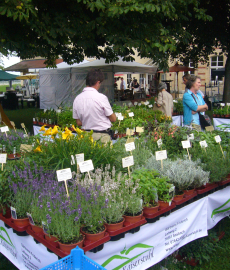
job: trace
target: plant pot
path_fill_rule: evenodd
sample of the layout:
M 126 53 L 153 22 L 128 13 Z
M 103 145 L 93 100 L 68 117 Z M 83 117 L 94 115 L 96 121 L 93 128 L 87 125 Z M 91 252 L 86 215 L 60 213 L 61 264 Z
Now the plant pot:
M 70 253 L 72 249 L 76 247 L 77 245 L 79 248 L 83 248 L 83 244 L 85 236 L 83 235 L 82 237 L 84 238 L 80 241 L 76 243 L 72 244 L 64 244 L 60 242 L 58 242 L 59 248 L 61 250 L 66 253 Z
M 158 204 L 157 206 L 151 207 L 144 207 L 143 209 L 143 213 L 147 215 L 150 215 L 155 213 L 159 211 L 159 209 L 160 205 Z
M 106 228 L 107 233 L 108 232 L 112 232 L 120 229 L 124 227 L 123 226 L 125 220 L 123 217 L 123 220 L 121 222 L 112 224 L 105 224 Z
M 43 228 L 35 225 L 30 224 L 31 226 L 32 231 L 35 233 L 39 234 L 43 234 Z
M 29 220 L 29 218 L 17 219 L 13 219 L 12 217 L 13 222 L 16 226 L 21 227 L 29 226 L 30 225 Z
M 135 223 L 141 220 L 141 219 L 143 215 L 143 211 L 140 215 L 136 216 L 128 216 L 124 215 L 125 221 L 125 222 L 129 222 L 131 224 Z
M 192 189 L 188 190 L 184 190 L 184 192 L 185 196 L 189 196 L 193 194 L 195 191 L 195 189 Z
M 105 236 L 106 228 L 104 224 L 103 227 L 104 225 L 104 229 L 103 231 L 96 234 L 92 234 L 84 232 L 83 228 L 85 227 L 81 228 L 80 230 L 83 235 L 85 235 L 85 240 L 93 242 L 97 241 L 101 239 Z
M 216 114 L 213 114 L 213 118 L 217 117 L 216 116 Z
M 175 195 L 173 199 L 175 201 L 179 201 L 183 199 L 184 197 L 184 193 L 180 195 Z
M 38 125 L 43 126 L 45 124 L 42 122 L 38 122 Z
M 43 229 L 44 236 L 47 241 L 52 242 L 57 242 L 58 241 L 57 237 L 50 235 L 44 232 L 44 231 Z
M 170 206 L 170 203 L 168 202 L 160 201 L 158 200 L 160 210 L 164 208 L 166 208 Z

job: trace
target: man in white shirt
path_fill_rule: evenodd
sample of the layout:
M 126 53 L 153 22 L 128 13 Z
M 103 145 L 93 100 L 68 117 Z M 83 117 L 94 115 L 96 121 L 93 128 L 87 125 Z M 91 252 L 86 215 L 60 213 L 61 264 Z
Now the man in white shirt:
M 123 78 L 121 78 L 120 89 L 121 90 L 126 90 L 126 84 Z

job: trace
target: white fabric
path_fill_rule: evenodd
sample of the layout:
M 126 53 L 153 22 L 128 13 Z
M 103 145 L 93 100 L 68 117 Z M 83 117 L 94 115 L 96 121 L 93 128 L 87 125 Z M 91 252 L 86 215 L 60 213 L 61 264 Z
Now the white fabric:
M 227 131 L 225 132 L 230 132 L 230 119 L 220 118 L 213 118 L 214 129 L 218 130 Z
M 181 126 L 183 122 L 183 116 L 181 115 L 177 116 L 172 116 L 173 125 Z

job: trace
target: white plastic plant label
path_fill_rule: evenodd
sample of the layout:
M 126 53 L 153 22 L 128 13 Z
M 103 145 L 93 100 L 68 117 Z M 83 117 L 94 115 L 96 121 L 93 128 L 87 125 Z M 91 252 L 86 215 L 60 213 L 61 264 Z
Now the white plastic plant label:
M 219 143 L 221 142 L 221 137 L 218 135 L 214 137 L 216 142 Z
M 145 132 L 144 131 L 144 127 L 136 127 L 136 132 L 141 133 Z
M 177 100 L 173 100 L 173 103 L 178 103 L 178 101 Z
M 120 116 L 119 114 L 118 119 L 120 121 L 124 120 L 124 118 L 121 114 Z
M 0 162 L 1 164 L 6 163 L 7 155 L 8 154 L 0 154 Z
M 130 157 L 122 158 L 122 164 L 123 168 L 129 167 L 133 165 L 134 165 L 134 161 L 133 156 L 128 156 Z
M 9 127 L 7 126 L 2 127 L 0 128 L 1 130 L 1 132 L 8 132 L 9 131 Z
M 16 210 L 15 208 L 11 206 L 10 208 L 11 210 L 11 215 L 13 219 L 17 219 L 17 215 Z
M 93 165 L 92 160 L 89 160 L 81 162 L 78 163 L 81 173 L 88 172 L 92 170 L 94 170 L 94 166 Z
M 220 106 L 223 107 L 225 106 L 225 103 L 220 103 Z
M 31 225 L 35 225 L 31 214 L 29 213 L 27 213 L 27 217 L 29 218 L 29 221 Z
M 189 140 L 194 140 L 194 134 L 192 133 L 188 135 L 187 138 Z
M 147 106 L 150 108 L 152 108 L 154 106 L 151 104 Z
M 158 147 L 159 149 L 162 145 L 163 144 L 162 139 L 159 139 L 157 142 Z
M 57 109 L 56 111 L 58 114 L 61 113 L 61 109 Z
M 134 142 L 129 142 L 131 143 L 126 143 L 125 146 L 127 152 L 130 151 L 135 150 L 135 146 Z
M 155 152 L 156 158 L 156 160 L 162 160 L 167 159 L 167 151 L 165 150 L 161 150 L 163 151 L 157 151 Z
M 182 141 L 182 147 L 185 148 L 190 148 L 191 146 L 190 141 L 188 140 L 184 141 Z
M 75 160 L 76 160 L 78 165 L 79 162 L 83 162 L 84 160 L 84 153 L 80 153 L 82 154 L 76 154 L 74 159 L 74 155 L 71 155 L 71 165 L 74 165 L 75 164 Z
M 226 103 L 227 106 L 230 106 L 230 103 Z
M 141 106 L 143 104 L 139 103 L 138 102 L 138 106 Z
M 117 112 L 115 113 L 116 117 L 122 116 L 122 113 L 119 113 Z
M 130 112 L 129 115 L 129 117 L 134 117 L 134 113 L 132 112 Z
M 204 139 L 204 141 L 200 141 L 199 143 L 201 147 L 201 148 L 205 148 L 208 147 L 207 143 Z
M 134 106 L 137 106 L 138 104 L 138 102 L 134 102 Z
M 65 181 L 71 179 L 72 177 L 71 169 L 69 168 L 65 169 L 59 170 L 56 171 L 58 181 L 60 182 L 61 181 Z
M 114 130 L 116 131 L 113 133 L 118 134 L 118 130 Z
M 145 105 L 149 105 L 149 101 L 144 102 L 147 104 Z

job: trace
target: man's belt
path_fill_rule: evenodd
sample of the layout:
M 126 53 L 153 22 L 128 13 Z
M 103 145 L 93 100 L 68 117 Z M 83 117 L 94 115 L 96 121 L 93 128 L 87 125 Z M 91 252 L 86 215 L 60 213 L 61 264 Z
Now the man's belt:
M 105 133 L 110 134 L 110 129 L 106 129 L 108 130 L 100 130 L 102 131 L 96 130 L 92 130 L 94 133 Z M 90 132 L 91 130 L 86 130 L 84 131 Z

